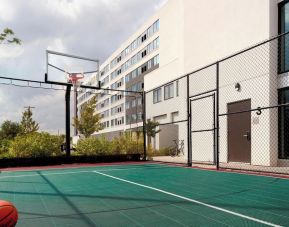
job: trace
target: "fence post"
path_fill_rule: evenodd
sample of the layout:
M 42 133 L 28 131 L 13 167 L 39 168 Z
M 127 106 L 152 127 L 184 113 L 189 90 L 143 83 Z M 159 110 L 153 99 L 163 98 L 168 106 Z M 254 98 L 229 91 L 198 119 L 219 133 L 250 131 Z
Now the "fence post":
M 146 138 L 146 126 L 145 128 L 146 124 L 146 94 L 145 90 L 142 94 L 143 110 L 143 137 L 144 155 L 143 160 L 146 161 L 147 159 L 147 153 Z
M 71 146 L 70 145 L 70 97 L 71 89 L 71 85 L 68 85 L 66 90 L 65 99 L 65 103 L 66 119 L 66 156 L 69 157 L 70 155 Z
M 218 171 L 219 169 L 219 113 L 219 97 L 220 99 L 219 90 L 219 62 L 217 62 L 216 65 L 216 91 L 217 95 L 216 100 L 216 167 Z
M 188 166 L 192 166 L 192 153 L 191 132 L 191 115 L 190 106 L 190 102 L 189 81 L 189 74 L 187 77 L 187 145 L 188 159 L 187 164 Z

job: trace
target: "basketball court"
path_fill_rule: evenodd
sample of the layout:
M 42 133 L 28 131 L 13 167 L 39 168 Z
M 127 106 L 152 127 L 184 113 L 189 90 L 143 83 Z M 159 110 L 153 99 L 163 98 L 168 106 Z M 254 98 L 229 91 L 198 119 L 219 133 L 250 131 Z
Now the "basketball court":
M 32 169 L 24 171 L 2 171 L 0 175 L 0 198 L 16 204 L 19 214 L 18 226 L 145 226 L 283 226 L 289 223 L 289 196 L 288 191 L 289 183 L 288 179 L 284 179 L 271 177 L 205 170 L 153 163 L 128 164 L 108 165 L 71 168 L 43 169 Z

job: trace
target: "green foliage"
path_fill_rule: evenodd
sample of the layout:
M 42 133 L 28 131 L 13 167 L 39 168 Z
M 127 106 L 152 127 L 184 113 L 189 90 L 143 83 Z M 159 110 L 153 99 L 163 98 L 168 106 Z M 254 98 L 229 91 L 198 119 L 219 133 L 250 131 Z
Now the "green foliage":
M 20 124 L 21 128 L 21 133 L 25 135 L 31 133 L 35 132 L 39 130 L 39 124 L 35 122 L 32 118 L 33 112 L 32 114 L 31 107 L 28 107 L 22 114 L 22 119 Z
M 73 121 L 74 121 L 73 126 L 76 127 L 80 134 L 84 135 L 85 138 L 87 138 L 93 134 L 95 132 L 97 132 L 103 129 L 101 122 L 100 123 L 101 118 L 100 114 L 95 114 L 96 105 L 97 101 L 95 96 L 86 103 L 84 105 L 79 118 L 74 118 Z
M 4 44 L 5 42 L 9 44 L 14 44 L 21 45 L 21 40 L 18 38 L 14 37 L 14 33 L 12 29 L 8 28 L 5 28 L 1 34 L 0 32 L 0 44 Z
M 148 149 L 148 151 L 147 155 L 151 157 L 164 156 L 170 156 L 170 154 L 171 148 L 169 147 L 165 147 L 167 148 L 160 148 L 159 150 L 155 149 Z
M 132 133 L 124 133 L 120 136 L 113 139 L 112 144 L 113 149 L 112 149 L 115 154 L 128 154 L 139 153 L 143 153 L 143 140 L 137 139 L 139 138 L 135 135 L 130 134 Z
M 155 135 L 161 131 L 162 130 L 156 130 L 157 126 L 159 126 L 159 123 L 154 121 L 151 121 L 149 118 L 145 126 L 147 136 L 155 138 L 153 137 L 157 136 Z
M 156 134 L 157 134 L 162 130 L 156 130 L 159 125 L 159 123 L 154 121 L 151 121 L 149 118 L 147 122 L 145 125 L 146 134 L 148 138 L 148 145 L 151 145 L 151 138 L 155 138 Z
M 104 137 L 97 138 L 95 137 L 90 137 L 88 138 L 80 139 L 76 147 L 77 154 L 82 155 L 88 156 L 93 155 L 108 155 L 112 153 L 112 148 L 110 142 Z
M 11 144 L 11 140 L 5 139 L 1 139 L 0 142 L 0 158 L 8 157 L 9 155 L 9 149 Z
M 0 140 L 6 139 L 7 140 L 11 140 L 15 138 L 21 131 L 21 127 L 20 127 L 19 123 L 16 122 L 6 121 L 1 125 L 0 136 Z
M 107 155 L 128 154 L 143 153 L 143 142 L 142 140 L 138 140 L 133 136 L 129 134 L 126 133 L 116 138 L 111 141 L 108 140 L 104 137 L 92 137 L 86 138 L 79 140 L 78 145 L 77 143 L 76 150 L 78 155 L 87 155 L 85 156 L 94 155 Z
M 43 132 L 41 133 L 34 132 L 29 134 L 17 136 L 11 143 L 9 150 L 9 155 L 10 153 L 11 157 L 18 158 L 25 158 L 30 157 L 28 158 L 39 157 L 45 157 L 61 155 L 60 145 L 62 144 L 63 140 L 64 139 L 60 136 L 51 135 Z

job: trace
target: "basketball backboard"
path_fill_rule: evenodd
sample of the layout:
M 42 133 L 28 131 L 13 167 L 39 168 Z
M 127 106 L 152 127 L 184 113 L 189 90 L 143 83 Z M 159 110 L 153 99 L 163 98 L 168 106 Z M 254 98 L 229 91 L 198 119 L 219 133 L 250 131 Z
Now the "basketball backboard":
M 46 67 L 45 82 L 53 84 L 66 85 L 72 85 L 73 81 L 70 80 L 71 75 L 82 75 L 82 78 L 79 79 L 79 81 L 82 85 L 84 83 L 91 86 L 99 87 L 99 60 L 64 53 L 47 50 L 46 53 Z

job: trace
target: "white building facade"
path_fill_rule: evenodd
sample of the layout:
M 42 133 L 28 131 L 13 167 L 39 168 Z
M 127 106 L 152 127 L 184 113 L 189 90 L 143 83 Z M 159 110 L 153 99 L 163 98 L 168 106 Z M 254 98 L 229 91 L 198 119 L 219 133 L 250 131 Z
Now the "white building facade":
M 104 136 L 111 140 L 123 132 L 129 130 L 143 130 L 139 128 L 143 126 L 142 113 L 143 113 L 142 98 L 144 76 L 158 68 L 159 62 L 159 18 L 152 18 L 124 43 L 104 62 L 100 65 L 100 82 L 102 88 L 111 89 L 111 91 L 103 90 L 97 92 L 94 90 L 83 89 L 78 96 L 78 109 L 81 110 L 82 105 L 97 93 L 97 103 L 96 110 L 101 116 L 104 129 L 94 134 L 96 136 Z M 84 83 L 92 86 L 98 86 L 98 82 L 93 78 Z M 121 92 L 125 90 L 130 92 Z
M 188 149 L 191 145 L 193 161 L 211 163 L 216 161 L 216 131 L 209 131 L 216 128 L 217 95 L 216 90 L 216 77 L 219 76 L 219 97 L 218 114 L 223 115 L 219 119 L 219 157 L 221 163 L 244 163 L 256 166 L 287 166 L 289 157 L 289 141 L 286 127 L 288 119 L 286 109 L 274 109 L 262 112 L 262 116 L 252 112 L 246 117 L 238 119 L 224 114 L 236 111 L 272 106 L 289 102 L 288 76 L 289 62 L 289 51 L 285 48 L 289 43 L 285 36 L 283 40 L 276 39 L 228 59 L 221 60 L 227 56 L 283 33 L 289 31 L 289 1 L 267 0 L 210 0 L 206 1 L 190 0 L 169 0 L 167 4 L 163 7 L 153 16 L 110 57 L 101 67 L 101 80 L 104 88 L 113 88 L 139 91 L 146 90 L 146 118 L 159 122 L 161 131 L 153 140 L 154 149 L 159 149 L 173 146 L 173 140 L 184 141 L 184 155 L 179 158 L 181 162 L 188 162 Z M 141 113 L 132 109 L 138 104 L 132 103 L 132 99 L 118 97 L 117 91 L 114 98 L 104 94 L 100 97 L 97 112 L 103 113 L 103 121 L 106 127 L 100 134 L 118 132 L 141 126 Z M 242 134 L 250 143 L 247 148 L 239 151 L 238 146 L 243 147 L 242 142 L 238 145 L 229 132 L 232 129 L 237 131 L 237 122 L 246 121 L 240 127 L 249 123 L 248 134 Z M 135 71 L 139 71 L 142 76 L 138 80 Z M 195 71 L 209 64 L 213 65 L 199 71 Z M 79 106 L 86 100 L 80 97 Z M 195 72 L 188 77 L 181 77 L 191 72 Z M 241 156 L 237 154 L 247 149 Z M 210 97 L 206 97 L 202 93 L 206 93 Z M 211 64 L 218 61 L 222 60 L 217 64 Z M 144 88 L 140 84 L 144 83 Z
M 243 163 L 254 166 L 270 166 L 279 167 L 288 166 L 288 142 L 287 114 L 286 109 L 273 108 L 269 110 L 265 110 L 259 115 L 252 111 L 246 117 L 226 115 L 231 112 L 256 109 L 260 107 L 268 107 L 288 103 L 288 66 L 287 35 L 279 39 L 275 39 L 225 60 L 227 56 L 288 31 L 289 5 L 288 1 L 266 0 L 255 0 L 233 1 L 229 0 L 213 1 L 171 1 L 159 12 L 160 18 L 160 64 L 158 69 L 145 77 L 145 90 L 149 91 L 146 96 L 147 118 L 152 119 L 159 122 L 161 131 L 154 140 L 154 147 L 159 150 L 166 145 L 173 146 L 172 140 L 184 140 L 184 155 L 177 160 L 184 163 L 188 161 L 188 147 L 192 148 L 192 162 L 214 163 L 216 156 L 215 150 L 216 144 L 213 129 L 216 111 L 216 79 L 218 70 L 219 82 L 219 135 L 219 157 L 221 163 Z M 250 142 L 249 145 L 235 138 L 238 133 L 231 133 L 232 130 L 238 130 L 240 121 L 245 121 L 244 125 L 249 124 L 244 133 L 239 135 Z M 191 119 L 189 132 L 187 123 L 181 122 L 187 120 L 189 108 Z M 190 76 L 177 80 L 182 76 L 194 71 Z M 209 66 L 199 71 L 203 66 Z M 220 60 L 217 64 L 211 64 Z M 189 83 L 189 91 L 186 90 Z M 172 15 L 167 17 L 161 15 Z

